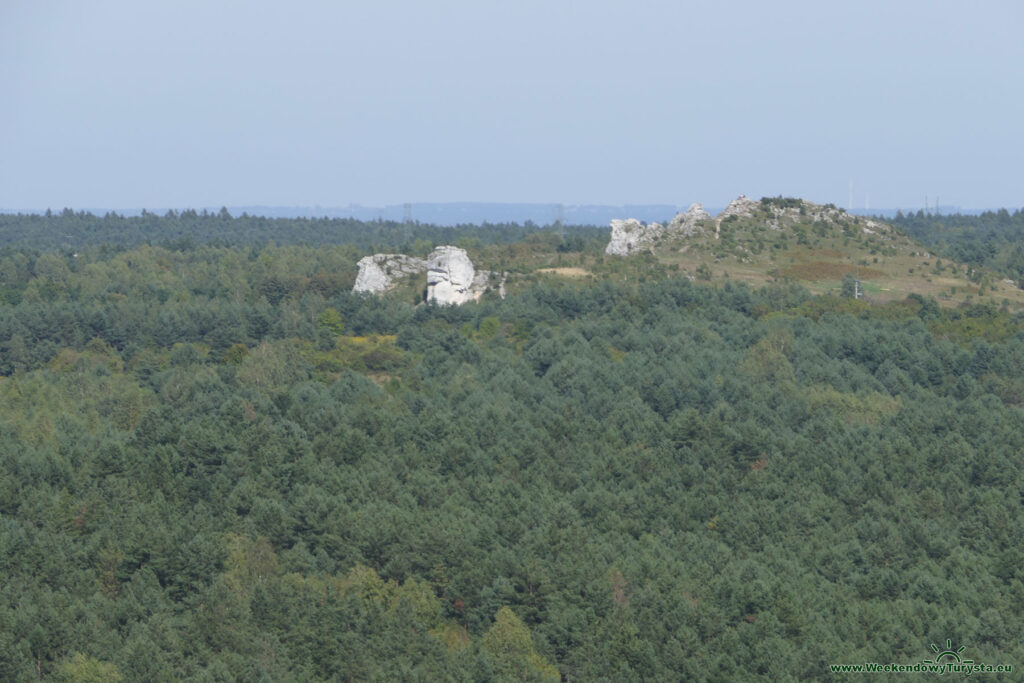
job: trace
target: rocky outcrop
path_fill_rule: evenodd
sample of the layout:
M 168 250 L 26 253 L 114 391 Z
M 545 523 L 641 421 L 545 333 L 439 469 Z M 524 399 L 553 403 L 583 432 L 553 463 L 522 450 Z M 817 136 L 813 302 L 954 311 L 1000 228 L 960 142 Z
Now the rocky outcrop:
M 702 231 L 714 219 L 715 237 L 719 237 L 722 221 L 732 216 L 741 217 L 751 217 L 761 207 L 760 203 L 741 194 L 729 204 L 718 216 L 713 218 L 700 203 L 693 203 L 686 212 L 677 214 L 666 227 L 656 222 L 645 225 L 634 219 L 611 221 L 611 239 L 605 250 L 605 254 L 622 256 L 641 250 L 652 249 L 656 243 L 665 238 L 678 237 L 688 237 Z
M 741 195 L 729 203 L 729 204 L 715 219 L 720 222 L 730 216 L 745 217 L 751 217 L 757 209 L 761 206 L 760 202 L 755 201 L 743 195 Z
M 426 301 L 443 305 L 458 305 L 478 298 L 487 285 L 487 277 L 484 273 L 479 281 L 474 267 L 465 250 L 454 246 L 442 246 L 435 249 L 428 260 Z
M 398 285 L 400 280 L 412 275 L 427 273 L 426 301 L 442 305 L 456 305 L 479 299 L 497 275 L 488 271 L 477 271 L 464 249 L 452 246 L 440 246 L 435 249 L 426 260 L 399 254 L 376 254 L 362 258 L 358 263 L 359 271 L 352 291 L 380 294 Z M 505 278 L 501 277 L 498 292 L 504 297 Z
M 640 250 L 648 249 L 664 236 L 665 229 L 661 224 L 654 222 L 646 225 L 635 219 L 631 218 L 624 220 L 615 219 L 611 221 L 611 240 L 605 249 L 606 254 L 624 256 Z
M 678 235 L 688 236 L 698 232 L 703 226 L 703 221 L 713 218 L 703 207 L 700 203 L 693 203 L 685 213 L 678 213 L 667 226 L 666 232 L 671 235 Z
M 716 240 L 720 235 L 721 225 L 724 220 L 731 217 L 736 217 L 740 218 L 753 216 L 755 210 L 759 208 L 760 204 L 742 194 L 731 202 L 716 218 L 715 231 Z
M 606 254 L 623 256 L 639 251 L 651 251 L 669 246 L 661 243 L 676 238 L 685 238 L 702 234 L 712 229 L 715 239 L 721 238 L 723 226 L 727 227 L 734 221 L 747 218 L 736 227 L 741 230 L 762 226 L 775 231 L 790 230 L 810 224 L 825 224 L 826 230 L 854 230 L 885 239 L 893 239 L 893 229 L 886 224 L 855 216 L 831 204 L 820 205 L 796 198 L 762 198 L 759 202 L 741 195 L 729 203 L 726 208 L 713 218 L 699 203 L 693 203 L 685 213 L 678 213 L 665 227 L 655 222 L 645 225 L 634 219 L 611 221 L 611 239 L 605 250 Z M 689 249 L 689 243 L 682 246 L 681 250 Z
M 425 260 L 400 254 L 375 254 L 363 258 L 357 263 L 359 270 L 353 289 L 354 292 L 365 292 L 377 294 L 387 291 L 396 285 L 398 280 L 408 276 L 424 272 L 429 267 Z
M 635 219 L 611 220 L 611 239 L 605 250 L 606 254 L 623 256 L 639 251 L 652 249 L 656 243 L 667 237 L 682 236 L 689 236 L 703 229 L 703 222 L 712 218 L 699 203 L 693 203 L 685 213 L 678 213 L 666 227 L 655 221 L 646 225 Z

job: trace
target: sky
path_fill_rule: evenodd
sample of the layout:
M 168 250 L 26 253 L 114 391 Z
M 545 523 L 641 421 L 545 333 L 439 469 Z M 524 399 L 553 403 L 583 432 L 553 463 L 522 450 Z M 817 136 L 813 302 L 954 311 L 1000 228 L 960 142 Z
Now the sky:
M 759 1 L 383 0 L 366 1 L 260 0 L 0 0 L 0 207 L 7 210 L 245 206 L 333 206 L 455 201 L 705 205 L 722 207 L 735 196 L 797 196 L 847 207 L 853 194 L 853 207 L 921 209 L 926 200 L 967 209 L 1024 206 L 1024 7 L 1018 0 L 968 2 L 936 0 Z

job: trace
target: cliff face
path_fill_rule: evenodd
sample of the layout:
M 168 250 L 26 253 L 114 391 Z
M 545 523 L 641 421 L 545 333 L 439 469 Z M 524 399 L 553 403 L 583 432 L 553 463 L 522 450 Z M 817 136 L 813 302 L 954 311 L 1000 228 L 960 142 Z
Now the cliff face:
M 406 277 L 426 272 L 427 278 L 426 301 L 442 305 L 457 305 L 479 299 L 490 283 L 493 274 L 487 271 L 477 271 L 464 249 L 452 246 L 439 246 L 425 260 L 400 254 L 376 254 L 362 258 L 358 263 L 359 271 L 352 291 L 381 294 L 395 287 Z

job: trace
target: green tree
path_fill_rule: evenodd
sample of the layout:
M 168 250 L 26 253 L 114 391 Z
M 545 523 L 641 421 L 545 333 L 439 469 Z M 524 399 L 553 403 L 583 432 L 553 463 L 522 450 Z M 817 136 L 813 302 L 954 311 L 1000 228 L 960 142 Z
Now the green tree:
M 556 681 L 560 679 L 558 669 L 536 652 L 529 630 L 509 607 L 502 607 L 497 612 L 494 624 L 483 637 L 482 645 L 495 661 L 499 671 L 516 680 L 531 681 Z
M 340 336 L 344 331 L 344 324 L 340 312 L 334 308 L 327 308 L 319 317 L 318 321 L 321 328 L 336 336 Z
M 124 680 L 122 676 L 115 665 L 109 662 L 104 662 L 78 652 L 74 654 L 71 660 L 63 662 L 58 666 L 55 678 L 63 683 L 115 683 Z
M 843 276 L 841 284 L 841 296 L 844 298 L 856 298 L 856 291 L 857 285 L 856 280 L 852 274 L 848 273 Z

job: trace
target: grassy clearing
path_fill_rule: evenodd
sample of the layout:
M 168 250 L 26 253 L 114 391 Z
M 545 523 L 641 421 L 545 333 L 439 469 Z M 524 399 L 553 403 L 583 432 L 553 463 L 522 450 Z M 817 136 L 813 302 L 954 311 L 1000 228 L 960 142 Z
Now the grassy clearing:
M 967 265 L 940 261 L 924 247 L 899 234 L 894 234 L 883 240 L 872 237 L 841 234 L 832 234 L 810 238 L 804 245 L 782 239 L 774 249 L 767 243 L 759 250 L 729 249 L 711 235 L 695 236 L 683 245 L 676 244 L 657 253 L 658 262 L 691 275 L 698 275 L 698 267 L 711 274 L 711 281 L 738 280 L 757 286 L 788 279 L 797 281 L 816 294 L 838 293 L 844 275 L 861 273 L 862 290 L 871 301 L 883 302 L 903 299 L 913 293 L 934 297 L 942 306 L 953 307 L 969 303 L 989 301 L 1007 305 L 1011 310 L 1024 310 L 1024 292 L 991 273 L 987 278 L 985 287 L 969 278 Z
M 809 262 L 790 266 L 782 270 L 781 274 L 785 277 L 796 279 L 814 281 L 842 279 L 846 274 L 858 275 L 863 279 L 877 279 L 885 276 L 884 272 L 875 268 L 861 267 L 848 264 L 820 261 Z

